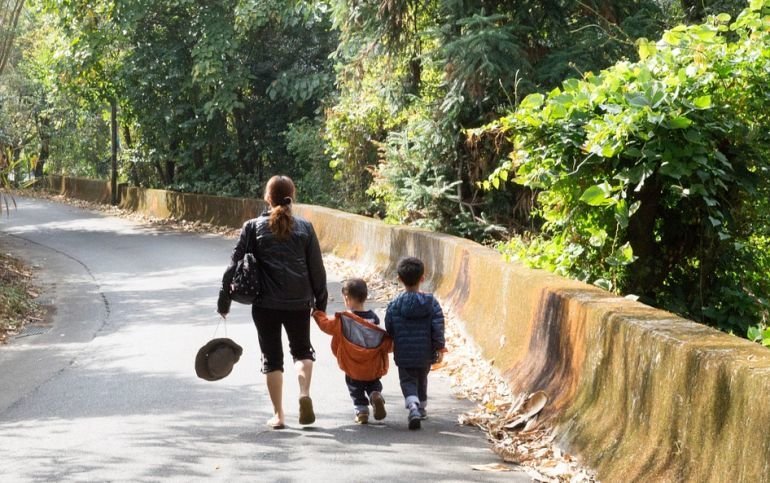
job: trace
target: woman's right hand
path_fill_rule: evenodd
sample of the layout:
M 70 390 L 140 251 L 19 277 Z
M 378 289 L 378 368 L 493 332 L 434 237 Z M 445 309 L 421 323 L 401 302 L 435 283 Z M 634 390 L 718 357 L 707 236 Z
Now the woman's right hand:
M 220 289 L 220 291 L 217 303 L 217 311 L 223 318 L 227 318 L 226 317 L 229 312 L 231 303 L 228 292 L 227 294 L 224 289 Z

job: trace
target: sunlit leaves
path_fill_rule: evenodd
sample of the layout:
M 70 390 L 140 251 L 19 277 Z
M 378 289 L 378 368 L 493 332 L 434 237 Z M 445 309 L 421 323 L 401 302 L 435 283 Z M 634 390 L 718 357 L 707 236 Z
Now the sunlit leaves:
M 753 314 L 768 313 L 760 298 L 734 295 L 719 285 L 742 284 L 735 270 L 753 274 L 754 265 L 738 268 L 730 260 L 748 253 L 759 254 L 759 266 L 766 266 L 770 258 L 755 247 L 765 238 L 752 238 L 752 230 L 770 231 L 770 220 L 754 205 L 767 207 L 767 174 L 770 169 L 770 151 L 763 145 L 770 131 L 766 87 L 770 81 L 770 16 L 759 17 L 757 10 L 770 6 L 767 1 L 744 11 L 728 29 L 729 14 L 715 17 L 700 25 L 680 26 L 665 32 L 660 41 L 638 40 L 640 62 L 621 62 L 599 73 L 566 82 L 546 95 L 531 95 L 523 99 L 516 110 L 489 125 L 488 129 L 505 132 L 516 153 L 516 163 L 504 167 L 509 180 L 539 190 L 536 212 L 543 222 L 541 235 L 514 249 L 532 264 L 617 290 L 624 290 L 624 283 L 660 297 L 661 305 L 724 327 L 745 325 Z M 770 285 L 750 276 L 752 291 L 767 297 Z M 501 170 L 494 171 L 483 186 L 489 190 L 502 186 Z M 746 315 L 739 318 L 724 314 L 735 304 L 747 304 Z M 697 275 L 702 266 L 709 266 L 709 276 Z M 682 289 L 700 284 L 698 294 Z
M 584 191 L 580 198 L 581 201 L 591 206 L 607 206 L 617 204 L 617 199 L 612 196 L 612 187 L 606 182 L 601 184 L 592 186 Z
M 640 60 L 644 61 L 645 60 L 656 53 L 657 49 L 655 43 L 651 42 L 646 39 L 642 38 L 637 41 L 639 50 L 639 54 Z
M 760 325 L 756 326 L 750 326 L 747 331 L 747 338 L 752 341 L 760 343 L 766 347 L 770 347 L 770 327 L 764 327 L 764 328 Z
M 712 104 L 710 95 L 703 95 L 705 96 L 700 96 L 694 99 L 692 103 L 696 109 L 706 109 L 711 108 Z
M 539 93 L 533 93 L 524 98 L 520 103 L 519 108 L 523 110 L 531 110 L 538 109 L 542 106 L 545 99 L 544 95 Z

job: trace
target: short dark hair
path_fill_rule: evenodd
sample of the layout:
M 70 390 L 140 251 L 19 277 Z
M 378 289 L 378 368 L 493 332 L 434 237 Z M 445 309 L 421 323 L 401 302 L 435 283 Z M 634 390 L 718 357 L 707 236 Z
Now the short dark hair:
M 402 282 L 407 286 L 411 287 L 418 285 L 424 273 L 424 265 L 421 260 L 415 257 L 405 257 L 400 259 L 397 265 L 397 273 Z
M 368 296 L 368 291 L 366 282 L 362 279 L 358 278 L 352 278 L 342 281 L 342 293 L 347 296 L 354 299 L 359 302 L 364 302 Z

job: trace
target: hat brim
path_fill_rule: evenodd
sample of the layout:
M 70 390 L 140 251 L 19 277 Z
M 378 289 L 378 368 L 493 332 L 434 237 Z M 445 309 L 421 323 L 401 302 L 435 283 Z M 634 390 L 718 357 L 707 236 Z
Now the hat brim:
M 219 380 L 229 375 L 234 365 L 239 359 L 243 351 L 242 347 L 229 338 L 219 338 L 211 340 L 202 346 L 196 355 L 195 362 L 195 367 L 196 375 L 201 378 L 208 381 L 214 381 Z M 210 356 L 215 355 L 217 368 L 210 367 Z

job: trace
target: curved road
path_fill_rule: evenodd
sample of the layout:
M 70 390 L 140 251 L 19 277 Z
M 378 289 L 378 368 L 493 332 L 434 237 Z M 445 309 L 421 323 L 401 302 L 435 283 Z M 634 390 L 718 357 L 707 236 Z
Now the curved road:
M 343 376 L 330 353 L 329 338 L 314 326 L 312 338 L 318 357 L 311 390 L 318 419 L 312 427 L 297 426 L 297 391 L 293 369 L 287 360 L 285 392 L 288 429 L 274 432 L 263 427 L 271 412 L 262 375 L 258 372 L 259 352 L 248 306 L 234 306 L 227 325 L 227 335 L 244 347 L 244 354 L 229 377 L 213 383 L 196 378 L 192 362 L 199 347 L 213 336 L 224 336 L 215 308 L 218 283 L 234 242 L 221 236 L 172 232 L 61 204 L 21 198 L 18 209 L 0 219 L 1 247 L 39 267 L 36 274 L 42 287 L 41 303 L 53 307 L 47 325 L 29 329 L 0 350 L 0 481 L 432 481 L 531 481 L 524 473 L 497 473 L 473 471 L 471 466 L 498 462 L 480 431 L 455 424 L 456 416 L 471 404 L 452 397 L 446 378 L 432 373 L 430 385 L 430 418 L 420 431 L 408 431 L 395 369 L 384 378 L 388 415 L 383 424 L 355 425 Z M 338 275 L 329 272 L 330 311 L 340 310 Z

